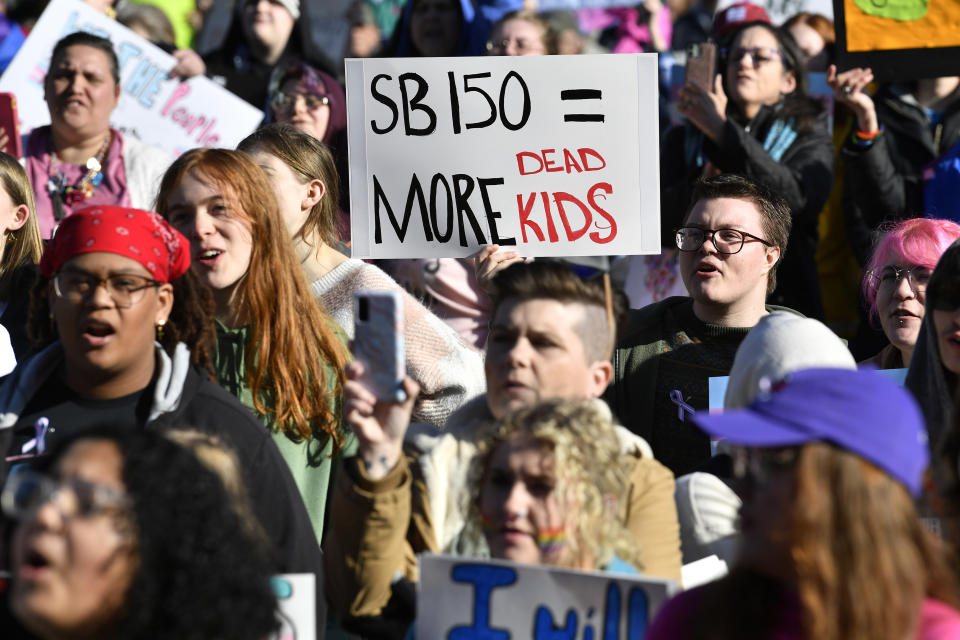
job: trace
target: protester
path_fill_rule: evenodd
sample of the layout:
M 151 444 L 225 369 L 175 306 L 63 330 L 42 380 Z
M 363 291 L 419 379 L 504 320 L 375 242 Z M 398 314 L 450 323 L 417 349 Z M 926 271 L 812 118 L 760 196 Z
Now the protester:
M 697 414 L 694 421 L 713 436 L 740 446 L 735 466 L 744 483 L 739 561 L 727 577 L 674 598 L 662 608 L 645 636 L 650 639 L 725 638 L 871 639 L 952 638 L 960 634 L 957 587 L 941 542 L 924 528 L 913 502 L 929 457 L 921 412 L 909 394 L 895 383 L 871 371 L 815 369 L 798 372 L 775 384 L 747 408 L 718 415 Z
M 0 333 L 0 375 L 7 375 L 19 360 L 25 357 L 31 350 L 27 329 L 28 292 L 36 275 L 35 265 L 39 262 L 43 249 L 31 185 L 25 171 L 16 159 L 6 153 L 0 153 L 0 257 Z
M 697 177 L 737 172 L 778 192 L 788 203 L 793 221 L 789 247 L 780 271 L 779 286 L 770 301 L 793 308 L 811 317 L 822 318 L 823 312 L 814 257 L 818 239 L 818 216 L 832 189 L 835 160 L 823 105 L 808 95 L 808 82 L 801 54 L 790 34 L 761 21 L 740 24 L 724 41 L 728 43 L 720 60 L 720 73 L 712 87 L 701 87 L 689 82 L 680 89 L 677 108 L 689 123 L 672 129 L 663 144 L 661 156 L 661 229 L 665 235 L 663 246 L 669 246 L 666 236 L 681 223 L 692 184 Z
M 867 361 L 883 369 L 905 368 L 910 366 L 910 362 L 924 316 L 927 283 L 942 253 L 960 237 L 960 225 L 947 220 L 916 218 L 897 223 L 881 240 L 870 259 L 863 280 L 863 294 L 868 305 L 871 319 L 879 322 L 885 336 L 891 342 L 881 352 Z
M 263 428 L 235 398 L 209 380 L 215 342 L 210 294 L 190 271 L 189 242 L 154 213 L 118 207 L 89 207 L 65 219 L 48 245 L 40 264 L 41 277 L 32 291 L 29 328 L 43 351 L 19 365 L 0 389 L 0 449 L 9 456 L 29 458 L 55 448 L 58 441 L 104 422 L 129 428 L 163 431 L 184 426 L 217 435 L 236 452 L 254 511 L 271 544 L 276 571 L 320 573 L 321 555 L 302 501 L 285 463 Z M 322 629 L 326 610 L 322 589 L 317 590 L 317 620 Z
M 911 359 L 905 384 L 914 394 L 923 410 L 935 463 L 942 436 L 948 428 L 960 370 L 957 335 L 960 330 L 957 313 L 960 308 L 960 289 L 956 286 L 960 279 L 960 241 L 956 241 L 943 253 L 927 284 L 926 291 L 926 309 Z M 935 475 L 938 470 L 934 464 Z
M 133 31 L 138 35 L 148 40 L 169 53 L 176 50 L 176 36 L 173 25 L 163 10 L 155 6 L 147 4 L 126 4 L 117 11 L 117 21 Z
M 730 371 L 723 402 L 723 411 L 747 407 L 758 397 L 769 390 L 770 381 L 781 380 L 793 372 L 809 368 L 833 368 L 853 370 L 857 365 L 846 344 L 821 322 L 782 311 L 775 311 L 762 317 L 748 333 L 738 348 Z M 709 465 L 710 472 L 696 472 L 677 478 L 677 494 L 682 546 L 685 564 L 714 553 L 731 565 L 736 555 L 736 518 L 741 502 L 736 493 L 729 460 L 729 449 L 723 441 L 717 444 L 718 454 Z
M 354 0 L 348 12 L 348 16 L 350 23 L 350 36 L 348 50 L 348 57 L 361 58 L 373 57 L 378 53 L 382 45 L 382 34 L 374 10 L 366 0 Z
M 924 168 L 960 141 L 960 76 L 921 79 L 909 84 L 891 83 L 881 86 L 874 98 L 864 90 L 874 79 L 871 69 L 856 68 L 840 73 L 832 64 L 826 78 L 837 101 L 852 110 L 855 116 L 854 126 L 843 148 L 843 160 L 845 169 L 844 206 L 847 222 L 847 235 L 861 264 L 865 264 L 873 244 L 877 228 L 884 222 L 893 222 L 924 215 L 947 217 L 946 213 L 928 209 L 924 200 Z
M 172 73 L 187 78 L 197 75 L 207 75 L 247 102 L 260 109 L 266 109 L 270 77 L 277 68 L 282 69 L 300 59 L 315 67 L 328 67 L 328 61 L 318 48 L 322 43 L 310 41 L 309 33 L 310 25 L 302 24 L 300 0 L 243 0 L 236 3 L 236 9 L 226 25 L 207 25 L 202 34 L 205 47 L 197 51 L 186 48 L 175 53 L 178 63 Z
M 270 184 L 262 170 L 244 153 L 219 149 L 194 149 L 180 156 L 165 174 L 157 200 L 157 211 L 189 239 L 194 271 L 211 292 L 215 303 L 218 340 L 216 354 L 218 380 L 262 419 L 290 469 L 308 510 L 318 541 L 322 538 L 326 502 L 335 458 L 351 445 L 339 422 L 343 369 L 349 355 L 338 328 L 323 306 L 314 300 L 291 243 Z
M 325 144 L 333 155 L 338 178 L 338 194 L 339 218 L 337 222 L 338 240 L 350 242 L 349 195 L 349 172 L 347 134 L 347 109 L 345 92 L 339 83 L 330 75 L 302 63 L 296 63 L 274 73 L 269 94 L 270 110 L 267 120 L 282 123 L 288 123 Z
M 316 139 L 288 125 L 273 124 L 253 133 L 240 143 L 240 149 L 250 154 L 268 176 L 280 203 L 287 230 L 293 240 L 297 254 L 313 293 L 351 340 L 354 334 L 354 295 L 361 290 L 402 290 L 395 281 L 375 266 L 343 255 L 333 248 L 337 238 L 334 226 L 337 196 L 337 173 L 330 152 Z M 414 420 L 442 428 L 450 414 L 467 401 L 484 391 L 482 354 L 463 342 L 457 333 L 405 292 L 403 299 L 403 335 L 407 373 L 420 385 L 422 394 L 414 408 Z
M 467 472 L 480 444 L 489 440 L 493 419 L 502 419 L 511 411 L 552 399 L 583 399 L 600 397 L 609 381 L 612 367 L 609 358 L 616 322 L 623 315 L 621 297 L 608 298 L 600 280 L 582 280 L 565 264 L 545 261 L 511 266 L 498 275 L 491 332 L 485 361 L 488 393 L 466 404 L 446 422 L 444 435 L 436 439 L 408 434 L 409 405 L 377 405 L 375 419 L 367 410 L 374 406 L 373 395 L 359 384 L 346 385 L 347 401 L 362 404 L 362 417 L 379 420 L 387 431 L 382 442 L 361 442 L 359 455 L 378 459 L 382 452 L 386 464 L 366 469 L 361 491 L 376 494 L 396 487 L 389 481 L 374 481 L 389 470 L 404 446 L 405 432 L 407 452 L 418 460 L 412 465 L 418 479 L 412 488 L 413 513 L 403 554 L 368 552 L 360 564 L 344 550 L 352 548 L 355 539 L 340 540 L 335 530 L 327 541 L 325 557 L 332 575 L 331 584 L 351 585 L 334 596 L 339 614 L 350 617 L 380 615 L 390 594 L 366 590 L 371 566 L 384 564 L 408 577 L 416 575 L 415 551 L 433 550 L 462 555 L 485 555 L 488 551 L 485 540 L 466 527 L 471 483 Z M 680 557 L 673 476 L 653 458 L 647 444 L 621 427 L 616 427 L 621 452 L 619 463 L 631 485 L 618 517 L 634 538 L 644 574 L 680 580 Z M 364 371 L 361 363 L 353 363 L 348 378 L 357 381 Z M 334 508 L 332 520 L 355 518 Z
M 488 55 L 524 56 L 529 55 L 548 55 L 557 54 L 557 35 L 548 21 L 533 10 L 523 9 L 506 13 L 492 28 L 487 46 Z
M 470 0 L 409 0 L 403 7 L 401 18 L 383 51 L 384 57 L 438 57 L 480 54 L 489 32 L 490 24 L 477 14 Z
M 688 473 L 710 458 L 710 442 L 706 435 L 683 419 L 689 414 L 679 410 L 685 406 L 704 411 L 708 406 L 708 377 L 727 375 L 741 341 L 764 314 L 782 307 L 765 306 L 766 295 L 774 289 L 790 232 L 791 214 L 786 202 L 766 186 L 730 173 L 697 182 L 691 199 L 693 203 L 676 234 L 676 246 L 680 249 L 679 270 L 690 297 L 672 297 L 631 312 L 630 325 L 621 338 L 613 361 L 617 363 L 607 398 L 622 424 L 649 442 L 657 459 L 678 475 Z
M 34 189 L 41 236 L 48 239 L 57 224 L 76 209 L 90 205 L 119 205 L 144 209 L 150 206 L 163 172 L 171 161 L 168 155 L 110 127 L 110 118 L 121 94 L 118 60 L 110 40 L 79 30 L 63 38 L 55 45 L 44 84 L 45 97 L 52 124 L 33 129 L 25 145 L 25 165 Z
M 30 632 L 45 640 L 79 637 L 107 639 L 227 638 L 262 640 L 277 627 L 276 600 L 270 589 L 271 564 L 264 541 L 247 532 L 222 481 L 189 451 L 152 431 L 101 428 L 66 440 L 34 469 L 17 471 L 6 484 L 3 502 L 6 517 L 18 520 L 12 543 L 12 587 L 8 596 L 13 614 Z M 15 629 L 7 627 L 4 637 L 18 637 Z
M 540 564 L 579 569 L 635 573 L 642 568 L 642 555 L 634 539 L 616 519 L 629 483 L 621 465 L 621 446 L 607 407 L 598 400 L 549 400 L 508 412 L 494 423 L 470 466 L 469 527 L 486 540 L 491 557 L 527 564 Z M 348 382 L 358 390 L 346 406 L 348 418 L 361 443 L 359 456 L 346 461 L 335 496 L 338 517 L 332 521 L 338 546 L 327 553 L 343 553 L 352 560 L 359 560 L 365 580 L 357 584 L 351 572 L 330 575 L 349 592 L 361 588 L 373 601 L 390 599 L 396 570 L 404 569 L 404 579 L 416 582 L 414 567 L 404 565 L 409 524 L 413 513 L 410 497 L 416 474 L 397 448 L 386 462 L 381 457 L 383 440 L 403 437 L 404 421 L 388 426 L 374 418 L 375 402 L 357 382 Z M 404 406 L 407 412 L 416 394 L 416 384 L 408 378 L 404 385 L 410 397 Z M 332 597 L 332 606 L 339 611 L 344 604 L 340 591 Z M 367 562 L 373 554 L 385 562 Z M 354 619 L 354 627 L 369 622 Z M 396 426 L 402 433 L 387 433 Z M 389 408 L 390 413 L 405 409 Z
M 677 8 L 673 25 L 671 44 L 671 51 L 685 51 L 692 45 L 706 42 L 710 37 L 714 22 L 714 16 L 717 6 L 717 0 L 695 0 L 690 6 Z
M 808 73 L 825 72 L 834 59 L 835 54 L 834 49 L 836 38 L 833 22 L 824 15 L 805 12 L 799 12 L 788 19 L 781 27 L 789 31 L 804 55 L 804 64 Z

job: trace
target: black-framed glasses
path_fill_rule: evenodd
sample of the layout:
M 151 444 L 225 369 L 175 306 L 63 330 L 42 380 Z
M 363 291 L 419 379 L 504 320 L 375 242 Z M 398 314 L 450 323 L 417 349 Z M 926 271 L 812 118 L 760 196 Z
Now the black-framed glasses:
M 79 305 L 93 295 L 97 288 L 104 284 L 108 293 L 118 308 L 128 308 L 138 303 L 144 296 L 147 289 L 160 286 L 162 283 L 146 277 L 132 274 L 114 274 L 103 278 L 81 271 L 61 271 L 53 277 L 54 292 L 58 297 Z
M 272 101 L 273 107 L 279 111 L 292 111 L 295 107 L 296 103 L 299 98 L 303 98 L 305 105 L 308 110 L 312 111 L 329 105 L 330 100 L 327 95 L 320 95 L 292 92 L 279 92 L 274 95 Z
M 786 446 L 788 447 L 760 448 L 734 447 L 731 452 L 734 477 L 740 480 L 748 478 L 760 485 L 765 484 L 773 475 L 791 470 L 798 461 L 802 447 L 798 446 Z
M 689 252 L 699 251 L 708 237 L 711 239 L 717 251 L 723 254 L 736 254 L 742 250 L 744 243 L 751 241 L 759 242 L 767 246 L 774 246 L 773 244 L 755 235 L 736 229 L 702 229 L 698 227 L 682 227 L 677 229 L 675 239 L 677 248 L 681 251 Z
M 110 511 L 121 512 L 130 508 L 130 500 L 126 495 L 110 487 L 77 478 L 55 479 L 45 474 L 26 469 L 11 473 L 0 497 L 3 513 L 10 518 L 19 520 L 29 517 L 44 504 L 51 501 L 57 508 L 62 519 L 66 521 L 76 518 L 89 518 Z
M 932 275 L 932 269 L 921 265 L 905 268 L 894 265 L 887 265 L 879 269 L 869 271 L 867 275 L 869 285 L 875 292 L 892 292 L 898 288 L 905 277 L 914 294 L 924 293 Z
M 730 49 L 724 48 L 721 52 L 728 63 L 739 64 L 746 56 L 750 55 L 752 67 L 756 69 L 776 59 L 783 61 L 783 55 L 780 50 L 768 47 L 755 47 L 749 48 L 739 47 L 734 49 Z

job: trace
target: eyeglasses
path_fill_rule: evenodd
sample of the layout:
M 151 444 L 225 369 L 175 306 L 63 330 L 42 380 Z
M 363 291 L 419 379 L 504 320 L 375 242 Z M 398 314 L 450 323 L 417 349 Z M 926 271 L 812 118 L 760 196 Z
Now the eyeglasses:
M 735 254 L 740 252 L 745 242 L 756 241 L 768 246 L 774 246 L 770 242 L 749 233 L 734 229 L 723 229 L 713 230 L 696 227 L 681 227 L 676 232 L 676 245 L 680 251 L 693 252 L 700 250 L 709 235 L 717 251 L 723 254 Z
M 868 284 L 874 291 L 888 293 L 897 289 L 903 279 L 907 279 L 908 283 L 915 294 L 919 294 L 925 291 L 932 274 L 931 268 L 918 265 L 908 268 L 903 268 L 893 265 L 888 265 L 880 269 L 867 272 Z
M 741 47 L 734 49 L 722 49 L 722 55 L 726 57 L 728 64 L 739 64 L 745 56 L 750 55 L 753 69 L 758 69 L 759 67 L 776 59 L 783 61 L 783 56 L 780 50 L 767 47 L 760 47 L 746 48 Z
M 735 478 L 742 480 L 748 478 L 759 484 L 764 484 L 774 475 L 792 469 L 799 458 L 801 446 L 765 448 L 752 448 L 736 447 L 732 449 L 731 454 L 733 461 L 733 471 Z
M 328 95 L 320 95 L 290 92 L 279 92 L 272 98 L 272 104 L 277 111 L 290 111 L 294 110 L 296 103 L 299 98 L 303 98 L 306 108 L 311 111 L 318 109 L 324 106 L 328 106 L 330 101 Z
M 81 271 L 65 271 L 55 275 L 53 280 L 54 290 L 58 297 L 74 304 L 80 304 L 94 294 L 96 290 L 101 284 L 105 285 L 108 293 L 118 308 L 128 308 L 138 303 L 144 296 L 147 289 L 158 286 L 163 283 L 142 276 L 121 274 L 113 275 L 102 278 Z
M 497 42 L 489 41 L 486 46 L 488 53 L 495 55 L 504 55 L 512 43 L 515 52 L 519 56 L 543 53 L 545 50 L 541 43 L 520 39 L 512 40 L 506 39 Z
M 21 520 L 32 516 L 42 505 L 52 501 L 57 508 L 61 517 L 65 521 L 78 518 L 90 518 L 108 511 L 126 511 L 130 506 L 130 501 L 127 496 L 112 488 L 76 478 L 69 478 L 56 480 L 44 474 L 26 469 L 11 473 L 0 497 L 0 504 L 5 515 L 13 519 Z

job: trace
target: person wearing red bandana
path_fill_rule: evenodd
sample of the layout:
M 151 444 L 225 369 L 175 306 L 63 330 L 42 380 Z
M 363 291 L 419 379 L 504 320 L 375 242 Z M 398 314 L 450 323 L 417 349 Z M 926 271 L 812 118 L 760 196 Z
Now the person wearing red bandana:
M 95 206 L 79 210 L 63 220 L 46 249 L 39 266 L 41 275 L 31 295 L 32 337 L 43 349 L 30 359 L 20 363 L 0 389 L 0 450 L 6 454 L 0 470 L 5 478 L 7 465 L 29 463 L 55 448 L 57 442 L 86 429 L 104 425 L 133 429 L 164 430 L 185 426 L 220 437 L 236 453 L 255 515 L 273 546 L 277 572 L 319 572 L 321 557 L 303 502 L 277 448 L 250 412 L 234 397 L 211 381 L 211 356 L 215 338 L 210 295 L 190 271 L 189 242 L 156 213 L 117 206 Z M 317 618 L 322 630 L 325 619 L 322 579 L 318 579 Z

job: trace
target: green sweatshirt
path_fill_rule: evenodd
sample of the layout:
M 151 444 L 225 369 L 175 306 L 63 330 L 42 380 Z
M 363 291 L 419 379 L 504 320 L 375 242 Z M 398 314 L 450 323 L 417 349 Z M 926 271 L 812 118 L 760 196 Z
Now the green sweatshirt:
M 229 329 L 217 321 L 218 343 L 216 357 L 216 367 L 219 384 L 239 398 L 243 404 L 252 410 L 268 428 L 282 456 L 290 469 L 304 502 L 319 543 L 323 537 L 327 503 L 340 458 L 354 455 L 356 448 L 356 440 L 352 433 L 346 433 L 347 441 L 335 459 L 331 457 L 332 443 L 329 439 L 322 443 L 315 439 L 295 441 L 271 424 L 267 416 L 257 414 L 245 372 L 244 354 L 249 336 L 249 327 Z M 330 398 L 337 409 L 333 412 L 339 419 L 342 397 Z M 326 366 L 329 381 L 335 377 L 332 367 Z

